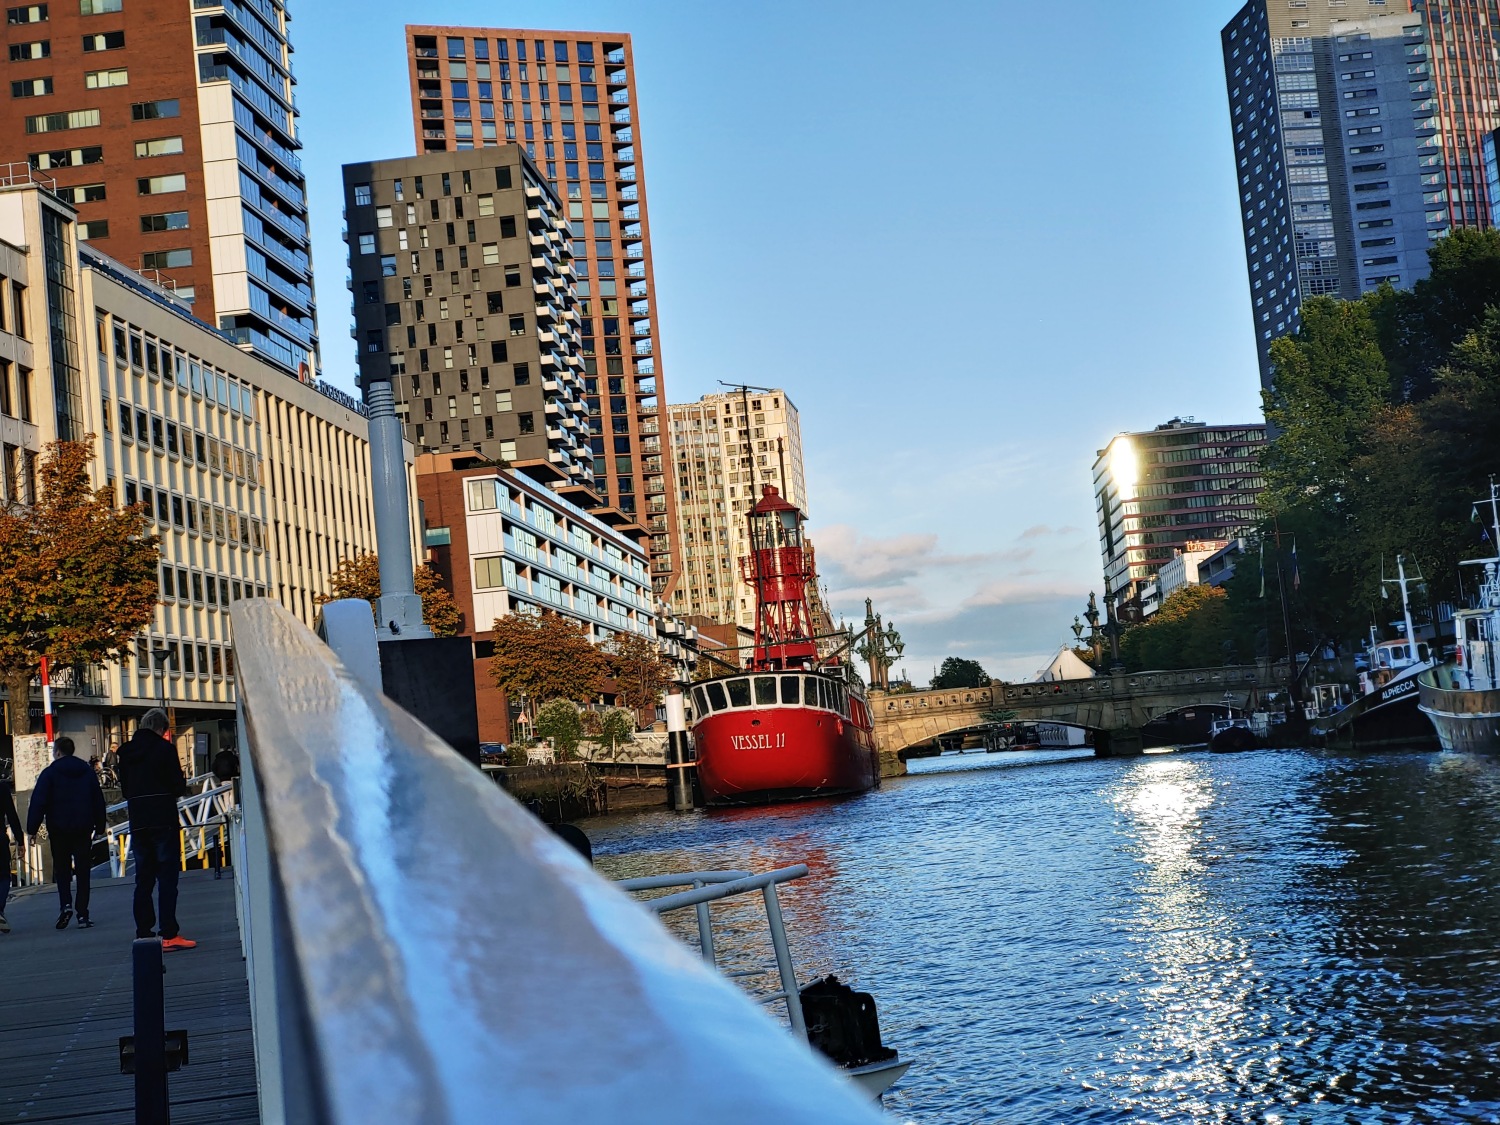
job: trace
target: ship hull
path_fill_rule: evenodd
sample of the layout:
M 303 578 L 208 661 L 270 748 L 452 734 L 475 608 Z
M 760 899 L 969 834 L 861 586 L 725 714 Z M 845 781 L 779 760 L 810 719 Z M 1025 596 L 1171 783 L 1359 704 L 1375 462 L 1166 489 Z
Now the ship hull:
M 1367 695 L 1360 697 L 1335 714 L 1318 719 L 1313 725 L 1311 732 L 1329 748 L 1346 749 L 1392 745 L 1432 745 L 1437 739 L 1435 725 L 1419 707 L 1418 677 L 1412 676 L 1394 681 Z
M 1445 750 L 1493 754 L 1500 753 L 1500 690 L 1481 691 L 1449 689 L 1438 686 L 1438 675 L 1428 672 L 1420 678 L 1420 709 L 1436 730 L 1440 745 Z
M 813 708 L 780 706 L 734 710 L 706 716 L 693 726 L 697 775 L 705 801 L 711 805 L 758 804 L 864 792 L 879 784 L 877 757 L 870 734 L 836 713 Z

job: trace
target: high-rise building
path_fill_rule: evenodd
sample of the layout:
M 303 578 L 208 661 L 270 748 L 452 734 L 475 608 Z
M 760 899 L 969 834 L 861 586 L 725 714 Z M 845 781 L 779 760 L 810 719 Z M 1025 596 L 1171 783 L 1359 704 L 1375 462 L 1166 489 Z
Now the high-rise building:
M 752 590 L 741 572 L 740 558 L 748 556 L 746 515 L 765 485 L 771 485 L 806 514 L 808 506 L 798 410 L 782 389 L 710 394 L 696 402 L 669 405 L 670 443 L 676 463 L 678 537 L 681 571 L 671 602 L 674 612 L 754 628 L 755 606 Z
M 1451 228 L 1445 183 L 1455 173 L 1445 159 L 1446 121 L 1435 98 L 1426 22 L 1405 0 L 1293 0 L 1249 0 L 1222 33 L 1257 348 L 1263 383 L 1270 378 L 1269 347 L 1275 337 L 1298 330 L 1300 303 L 1316 294 L 1353 298 L 1385 282 L 1406 288 L 1427 274 L 1429 245 Z
M 522 145 L 565 204 L 573 239 L 594 480 L 607 505 L 635 516 L 649 532 L 650 564 L 655 591 L 667 594 L 676 574 L 675 498 L 661 436 L 662 381 L 649 230 L 631 42 L 627 34 L 425 26 L 406 27 L 416 145 L 420 153 L 513 144 Z
M 195 314 L 286 373 L 309 379 L 319 367 L 304 180 L 301 168 L 284 0 L 67 0 L 7 8 L 3 37 L 9 60 L 9 96 L 0 102 L 0 130 L 13 138 L 13 161 L 26 160 L 55 181 L 62 196 L 79 210 L 78 236 L 191 302 Z
M 344 395 L 295 381 L 195 318 L 189 303 L 76 238 L 76 211 L 42 174 L 21 164 L 0 179 L 0 326 L 0 487 L 8 503 L 28 504 L 36 497 L 38 462 L 48 441 L 95 435 L 94 484 L 111 490 L 119 504 L 142 505 L 160 539 L 159 607 L 122 665 L 54 670 L 53 691 L 68 704 L 62 713 L 65 730 L 100 752 L 124 736 L 142 712 L 163 699 L 177 709 L 179 733 L 212 732 L 234 717 L 234 689 L 228 609 L 239 597 L 272 596 L 311 626 L 339 562 L 375 548 L 367 426 L 358 403 Z
M 1222 426 L 1175 418 L 1151 431 L 1119 434 L 1097 455 L 1093 475 L 1106 597 L 1131 600 L 1178 551 L 1186 551 L 1190 542 L 1229 540 L 1254 527 L 1259 518 L 1258 497 L 1264 486 L 1258 459 L 1267 437 L 1264 423 Z
M 1483 141 L 1500 125 L 1500 0 L 1412 0 L 1412 8 L 1425 17 L 1430 58 L 1431 98 L 1435 101 L 1434 112 L 1442 122 L 1440 137 L 1447 175 L 1444 200 L 1453 226 L 1492 226 L 1498 223 L 1484 189 Z
M 422 452 L 478 452 L 486 460 L 512 466 L 591 507 L 597 506 L 577 323 L 579 318 L 568 232 L 561 201 L 518 145 L 461 152 L 444 152 L 345 166 L 344 176 L 350 262 L 361 385 L 390 378 L 408 439 Z

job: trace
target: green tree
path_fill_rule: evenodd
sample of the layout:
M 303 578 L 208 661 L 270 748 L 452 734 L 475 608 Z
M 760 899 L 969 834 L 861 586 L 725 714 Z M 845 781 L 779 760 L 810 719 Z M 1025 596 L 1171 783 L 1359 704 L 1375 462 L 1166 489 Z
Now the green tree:
M 600 719 L 597 738 L 601 746 L 609 748 L 612 752 L 618 745 L 633 742 L 634 720 L 630 713 L 620 708 L 610 708 Z
M 0 675 L 11 701 L 9 726 L 12 734 L 30 733 L 29 682 L 45 654 L 54 666 L 123 661 L 138 633 L 152 621 L 158 601 L 159 540 L 152 532 L 143 506 L 116 509 L 111 488 L 92 489 L 89 479 L 94 440 L 91 434 L 82 441 L 49 443 L 40 466 L 38 494 L 33 504 L 8 503 L 0 513 Z
M 571 760 L 575 757 L 578 744 L 583 734 L 582 722 L 578 706 L 569 700 L 557 698 L 540 707 L 536 714 L 534 727 L 540 737 L 550 739 L 561 760 Z
M 414 590 L 422 599 L 424 621 L 437 637 L 456 636 L 462 623 L 461 614 L 437 571 L 430 564 L 422 563 L 414 569 Z M 333 600 L 355 598 L 369 601 L 373 607 L 381 592 L 378 556 L 371 551 L 343 561 L 330 578 L 330 594 L 317 596 L 316 603 L 321 605 Z
M 606 645 L 609 673 L 615 681 L 617 700 L 636 714 L 651 713 L 653 717 L 666 687 L 673 681 L 674 669 L 658 652 L 654 641 L 638 633 L 616 632 Z
M 1191 585 L 1174 592 L 1151 617 L 1127 630 L 1121 641 L 1121 656 L 1130 670 L 1166 670 L 1223 665 L 1228 654 L 1224 643 L 1231 635 L 1228 599 L 1224 590 L 1213 586 Z
M 990 684 L 990 678 L 979 662 L 963 658 L 949 657 L 944 659 L 937 673 L 930 681 L 930 690 L 944 689 L 982 687 Z

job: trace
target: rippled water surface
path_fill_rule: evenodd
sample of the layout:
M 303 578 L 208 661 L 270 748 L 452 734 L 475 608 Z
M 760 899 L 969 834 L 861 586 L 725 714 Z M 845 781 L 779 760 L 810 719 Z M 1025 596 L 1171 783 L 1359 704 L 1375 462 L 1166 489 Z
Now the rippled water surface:
M 1500 764 L 1429 753 L 1342 757 L 1291 750 L 1234 755 L 1173 754 L 1119 761 L 1037 755 L 968 755 L 913 763 L 920 772 L 859 799 L 729 812 L 639 815 L 590 821 L 599 869 L 612 877 L 698 868 L 810 866 L 811 876 L 784 889 L 783 900 L 801 979 L 832 972 L 877 997 L 885 1040 L 915 1064 L 884 1104 L 899 1119 L 917 1122 L 1500 1122 Z M 755 962 L 761 915 L 751 902 L 718 906 L 728 930 L 721 943 L 734 965 Z

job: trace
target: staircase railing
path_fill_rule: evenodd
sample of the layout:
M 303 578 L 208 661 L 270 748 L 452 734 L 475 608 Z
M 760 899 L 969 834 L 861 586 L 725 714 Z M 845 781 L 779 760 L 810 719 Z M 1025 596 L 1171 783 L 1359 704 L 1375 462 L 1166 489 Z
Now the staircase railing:
M 414 719 L 356 681 L 326 647 L 279 605 L 253 599 L 232 607 L 239 690 L 242 780 L 236 863 L 264 1121 L 343 1125 L 510 1120 L 533 1122 L 874 1122 L 880 1119 L 845 1080 L 665 931 L 646 910 L 593 872 L 577 854 Z

